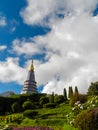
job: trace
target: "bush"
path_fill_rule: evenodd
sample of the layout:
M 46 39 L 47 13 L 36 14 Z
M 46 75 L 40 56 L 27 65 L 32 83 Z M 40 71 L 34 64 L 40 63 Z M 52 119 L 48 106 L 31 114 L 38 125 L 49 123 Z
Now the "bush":
M 42 106 L 47 103 L 49 103 L 49 97 L 44 96 L 40 98 L 40 105 Z
M 44 104 L 43 107 L 46 108 L 55 108 L 56 106 L 56 104 L 54 103 L 46 103 L 48 104 Z
M 24 116 L 30 118 L 34 118 L 37 114 L 38 116 L 38 111 L 31 110 L 27 110 L 23 112 L 23 114 Z
M 78 130 L 98 130 L 98 107 L 96 108 L 95 108 L 91 110 L 86 110 L 81 112 L 77 117 L 75 121 L 76 126 L 80 129 Z
M 65 102 L 64 96 L 62 95 L 56 95 L 54 99 L 54 101 L 57 105 L 58 104 Z
M 27 101 L 25 102 L 24 102 L 22 106 L 24 110 L 33 109 L 33 103 L 31 101 Z
M 88 98 L 88 100 L 84 105 L 86 109 L 91 109 L 95 107 L 98 107 L 98 96 L 93 96 L 95 95 L 91 96 Z
M 50 103 L 54 103 L 54 93 L 52 93 L 49 97 L 49 101 Z
M 15 113 L 20 112 L 20 104 L 18 102 L 14 102 L 11 107 L 12 108 L 12 112 Z
M 85 103 L 87 100 L 87 95 L 81 94 L 74 94 L 71 99 L 70 101 L 70 105 L 73 106 L 74 106 L 74 104 L 78 101 L 80 101 L 80 103 Z

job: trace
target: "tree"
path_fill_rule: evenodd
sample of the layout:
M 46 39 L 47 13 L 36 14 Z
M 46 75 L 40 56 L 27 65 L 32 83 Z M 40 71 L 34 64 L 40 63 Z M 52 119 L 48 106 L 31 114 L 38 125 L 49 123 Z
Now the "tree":
M 96 82 L 92 82 L 88 89 L 88 95 L 98 95 L 98 81 Z
M 68 98 L 71 98 L 73 95 L 73 91 L 72 86 L 69 86 L 69 91 Z
M 66 89 L 65 87 L 63 93 L 65 101 L 67 100 L 67 94 Z
M 77 86 L 75 86 L 75 91 L 74 92 L 75 94 L 79 94 Z

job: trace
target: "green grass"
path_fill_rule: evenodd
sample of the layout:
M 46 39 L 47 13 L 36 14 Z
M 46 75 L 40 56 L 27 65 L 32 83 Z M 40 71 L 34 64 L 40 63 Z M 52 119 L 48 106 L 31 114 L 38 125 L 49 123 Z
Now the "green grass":
M 67 125 L 65 124 L 63 128 L 63 130 L 78 130 L 78 129 L 73 127 L 69 125 Z
M 45 115 L 46 113 L 47 117 L 48 118 L 52 118 L 50 117 L 57 118 L 55 119 L 62 117 L 60 118 L 64 118 L 66 115 L 67 114 L 71 111 L 71 107 L 67 104 L 62 104 L 57 107 L 53 109 L 48 109 L 50 108 L 45 109 L 47 108 L 40 109 L 38 110 L 40 115 Z

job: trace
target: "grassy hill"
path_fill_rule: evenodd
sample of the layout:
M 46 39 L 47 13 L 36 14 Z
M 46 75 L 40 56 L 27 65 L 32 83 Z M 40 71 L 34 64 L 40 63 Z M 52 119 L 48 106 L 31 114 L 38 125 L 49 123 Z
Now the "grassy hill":
M 95 125 L 97 123 L 96 127 L 97 125 L 98 127 L 98 122 L 97 118 L 98 112 L 98 97 L 97 95 L 89 96 L 80 94 L 76 94 L 71 97 L 71 100 L 65 100 L 64 96 L 62 95 L 52 95 L 42 94 L 32 93 L 34 94 L 26 95 L 16 95 L 9 97 L 0 97 L 0 130 L 20 130 L 19 128 L 21 127 L 22 129 L 21 130 L 29 130 L 29 128 L 30 127 L 39 126 L 44 127 L 48 127 L 52 129 L 44 129 L 46 128 L 39 129 L 41 128 L 35 129 L 30 129 L 31 130 L 81 130 L 81 128 L 84 124 L 83 123 L 90 121 L 90 125 L 88 124 L 87 128 L 89 126 L 90 126 L 94 124 L 92 121 L 93 117 L 95 118 Z M 78 116 L 79 116 L 77 125 L 75 124 L 76 122 L 75 121 Z M 19 127 L 17 129 L 11 129 L 12 125 L 13 127 Z M 90 130 L 98 130 L 94 128 Z M 91 115 L 89 116 L 88 112 L 93 115 Z M 87 117 L 88 116 L 89 117 L 85 118 L 85 113 Z M 79 128 L 75 128 L 76 125 Z M 28 127 L 27 129 L 23 127 Z M 85 130 L 89 130 L 87 129 L 82 129 Z
M 55 108 L 45 108 L 37 109 L 38 113 L 38 115 L 33 118 L 35 119 L 29 119 L 31 118 L 24 117 L 22 113 L 18 114 L 14 114 L 3 116 L 0 117 L 0 123 L 2 128 L 2 124 L 4 126 L 6 124 L 13 125 L 17 125 L 21 127 L 26 126 L 47 126 L 51 128 L 54 128 L 54 130 L 66 130 L 64 129 L 71 130 L 78 130 L 76 129 L 70 125 L 69 126 L 68 120 L 68 115 L 71 114 L 69 121 L 70 119 L 71 121 L 73 117 L 72 110 L 71 106 L 67 104 L 64 103 L 59 105 Z M 3 120 L 2 118 L 4 118 L 4 122 Z M 20 123 L 19 121 L 20 119 Z

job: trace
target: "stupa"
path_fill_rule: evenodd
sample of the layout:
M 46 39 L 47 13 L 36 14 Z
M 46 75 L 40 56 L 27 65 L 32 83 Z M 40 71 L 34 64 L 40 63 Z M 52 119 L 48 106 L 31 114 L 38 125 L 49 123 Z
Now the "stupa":
M 35 92 L 37 92 L 37 85 L 36 84 L 34 70 L 33 61 L 32 59 L 31 65 L 30 65 L 27 77 L 24 83 L 24 86 L 21 92 L 21 94 L 29 94 Z

